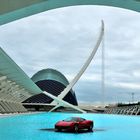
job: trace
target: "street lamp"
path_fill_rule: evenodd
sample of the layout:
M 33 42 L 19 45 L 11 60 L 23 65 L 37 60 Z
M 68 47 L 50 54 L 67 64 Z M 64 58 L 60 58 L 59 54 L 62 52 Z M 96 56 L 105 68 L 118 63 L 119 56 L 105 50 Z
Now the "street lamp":
M 132 103 L 134 103 L 134 93 L 131 93 L 132 97 Z

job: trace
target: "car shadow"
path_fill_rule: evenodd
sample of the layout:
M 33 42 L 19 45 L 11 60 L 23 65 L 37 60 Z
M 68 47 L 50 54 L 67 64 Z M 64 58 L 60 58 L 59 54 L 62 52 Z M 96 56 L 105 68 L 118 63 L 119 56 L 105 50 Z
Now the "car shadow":
M 54 128 L 42 128 L 38 130 L 43 131 L 53 132 L 60 133 L 76 133 L 72 131 L 68 131 L 64 130 L 59 132 L 56 132 Z M 79 130 L 78 133 L 91 133 L 95 132 L 106 131 L 106 129 L 98 128 L 94 129 L 92 130 L 94 131 L 83 130 Z

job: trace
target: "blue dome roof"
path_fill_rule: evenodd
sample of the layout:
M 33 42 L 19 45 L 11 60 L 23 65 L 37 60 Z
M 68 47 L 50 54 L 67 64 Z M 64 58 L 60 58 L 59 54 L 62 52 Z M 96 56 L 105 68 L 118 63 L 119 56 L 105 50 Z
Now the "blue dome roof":
M 56 70 L 48 68 L 49 69 L 44 69 L 40 71 L 37 72 L 37 73 L 33 75 L 31 79 L 36 83 L 37 82 L 43 80 L 53 80 L 61 83 L 65 85 L 66 86 L 70 83 L 68 81 L 63 74 Z

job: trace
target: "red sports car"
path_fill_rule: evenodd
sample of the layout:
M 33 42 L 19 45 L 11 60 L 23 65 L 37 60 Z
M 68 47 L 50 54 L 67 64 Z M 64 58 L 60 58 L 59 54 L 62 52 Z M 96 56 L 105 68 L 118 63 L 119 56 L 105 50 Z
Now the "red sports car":
M 83 118 L 77 117 L 70 117 L 72 118 L 68 118 L 64 120 L 60 121 L 55 124 L 55 131 L 60 131 L 64 130 L 78 132 L 78 130 L 85 129 L 89 130 L 87 131 L 92 131 L 94 124 L 94 122 L 90 120 L 87 120 Z

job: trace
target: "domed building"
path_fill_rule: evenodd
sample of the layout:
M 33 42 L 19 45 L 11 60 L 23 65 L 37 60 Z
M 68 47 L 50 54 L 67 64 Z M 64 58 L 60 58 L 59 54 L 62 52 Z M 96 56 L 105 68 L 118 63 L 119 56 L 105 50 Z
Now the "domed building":
M 52 69 L 44 69 L 40 71 L 33 75 L 31 79 L 32 79 L 39 88 L 43 91 L 49 92 L 50 93 L 54 95 L 54 96 L 58 96 L 66 87 L 69 83 L 65 76 L 63 74 L 56 70 Z M 24 101 L 24 103 L 47 103 L 49 104 L 54 100 L 42 93 L 41 93 L 37 95 L 35 95 L 33 96 Z M 74 105 L 78 105 L 77 100 L 75 94 L 75 92 L 71 89 L 68 93 L 64 98 L 63 100 Z

